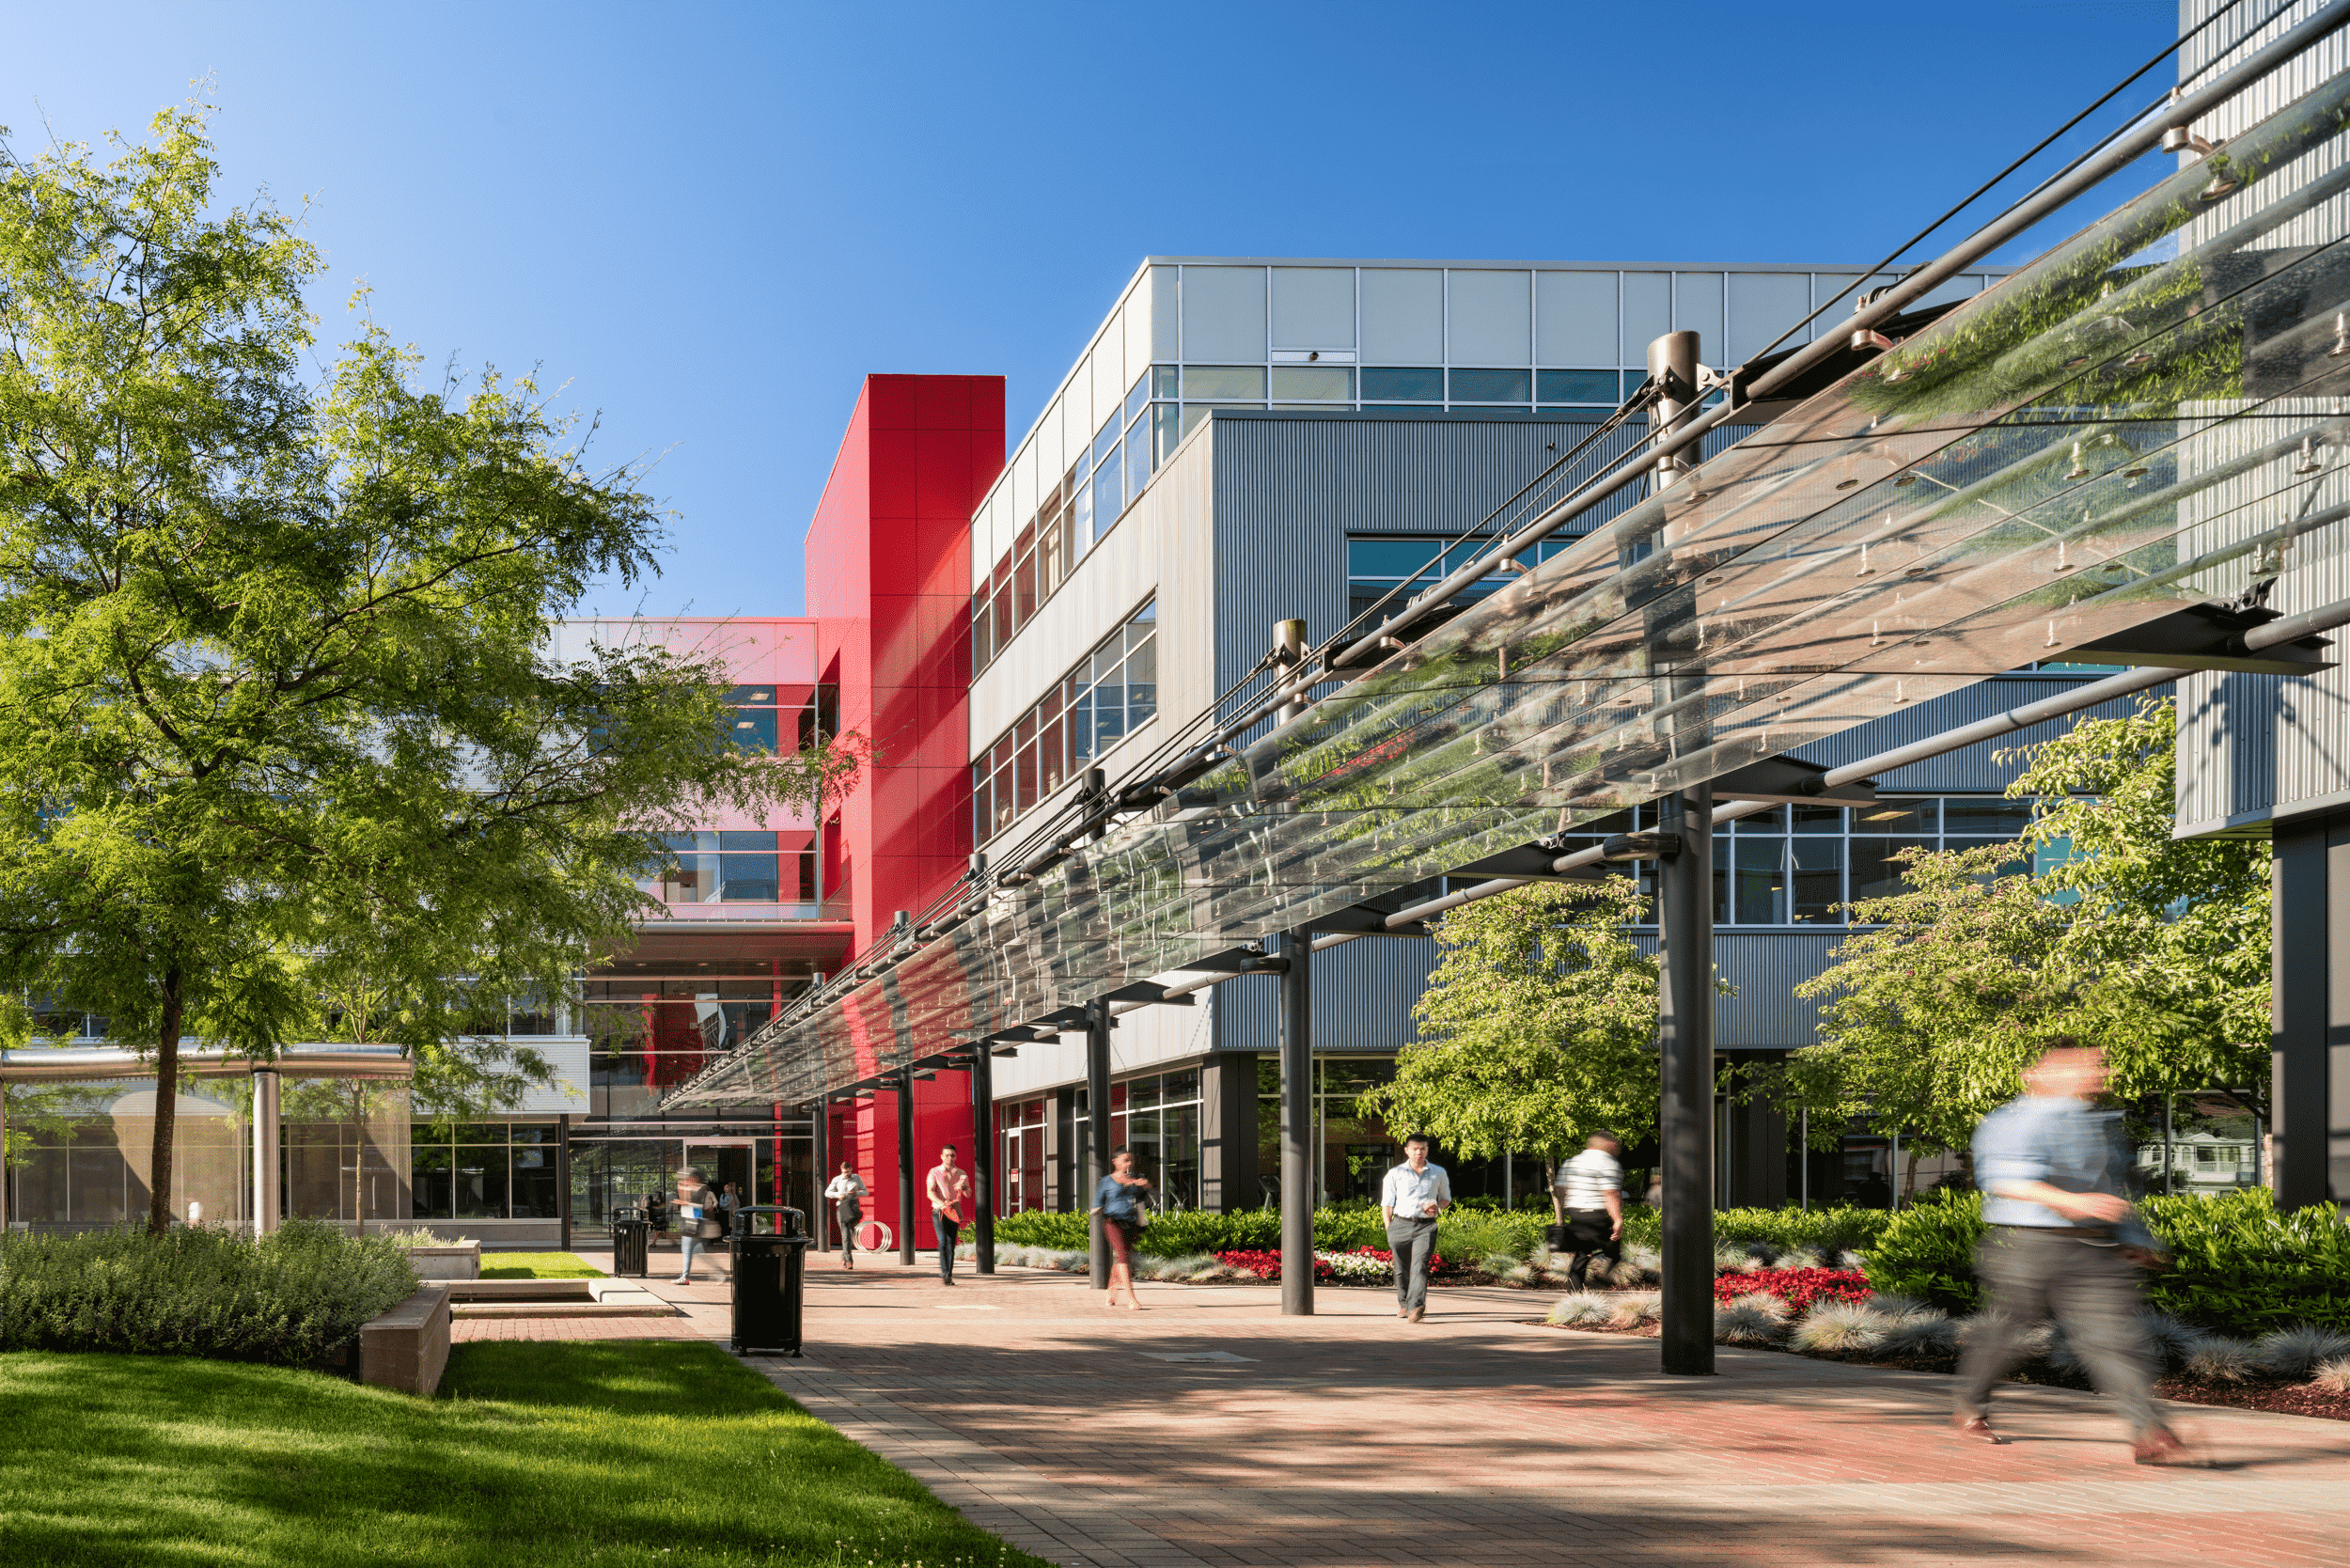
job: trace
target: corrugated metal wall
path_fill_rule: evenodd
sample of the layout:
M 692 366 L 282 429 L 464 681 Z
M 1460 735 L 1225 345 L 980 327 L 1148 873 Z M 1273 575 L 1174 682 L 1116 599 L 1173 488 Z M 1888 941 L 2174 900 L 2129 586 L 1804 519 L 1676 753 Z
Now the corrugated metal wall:
M 1436 955 L 1434 942 L 1425 938 L 1360 940 L 1316 954 L 1313 962 L 1314 1033 L 1316 1051 L 1390 1053 L 1412 1038 L 1410 1013 L 1424 990 Z M 1278 982 L 1271 977 L 1245 977 L 1215 987 L 1214 1049 L 1268 1053 L 1277 1049 L 1277 1013 Z
M 1797 757 L 1832 768 L 2055 696 L 2086 683 L 2084 679 L 2040 676 L 2004 676 L 1984 681 L 1795 751 Z M 2078 719 L 2070 717 L 2043 723 L 1995 741 L 1980 743 L 1935 759 L 1885 774 L 1876 780 L 1884 792 L 1995 792 L 2004 791 L 2021 770 L 2015 763 L 1998 761 L 1998 754 L 2025 745 L 2044 742 L 2061 733 Z M 2131 712 L 2138 698 L 2130 698 L 2091 709 L 2091 716 L 2116 717 Z M 2168 686 L 2155 689 L 2155 697 L 2170 691 Z

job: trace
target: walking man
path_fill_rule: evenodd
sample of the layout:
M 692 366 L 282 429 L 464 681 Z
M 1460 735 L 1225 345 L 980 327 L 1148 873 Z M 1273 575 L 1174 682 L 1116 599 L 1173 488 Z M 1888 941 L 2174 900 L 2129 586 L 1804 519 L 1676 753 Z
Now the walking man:
M 1568 1275 L 1576 1290 L 1587 1289 L 1586 1274 L 1593 1255 L 1606 1258 L 1611 1269 L 1621 1261 L 1623 1205 L 1621 1143 L 1611 1132 L 1602 1130 L 1590 1135 L 1585 1150 L 1559 1166 L 1553 1191 L 1555 1215 L 1559 1228 L 1559 1239 L 1553 1249 L 1571 1253 Z
M 939 1165 L 928 1174 L 927 1187 L 938 1247 L 940 1270 L 943 1285 L 954 1286 L 953 1266 L 959 1231 L 967 1213 L 971 1184 L 969 1175 L 956 1165 L 957 1148 L 952 1142 L 942 1147 Z
M 2103 1054 L 2060 1036 L 2024 1074 L 2026 1094 L 1984 1118 L 1973 1139 L 1974 1169 L 1983 1190 L 1988 1233 L 1978 1254 L 1977 1272 L 1987 1287 L 1986 1309 L 1962 1356 L 1955 1426 L 1962 1435 L 1995 1444 L 2004 1441 L 1986 1420 L 1991 1388 L 2021 1357 L 2025 1337 L 2044 1318 L 2057 1321 L 2102 1393 L 2114 1400 L 2132 1432 L 2134 1459 L 2148 1466 L 2201 1463 L 2158 1419 L 2152 1403 L 2152 1352 L 2139 1319 L 2141 1272 L 2159 1261 L 2154 1242 L 2123 1193 L 2130 1154 L 2122 1142 L 2121 1113 L 2091 1104 L 2107 1082 Z
M 862 1204 L 869 1189 L 856 1171 L 853 1161 L 844 1160 L 838 1174 L 827 1186 L 824 1196 L 836 1203 L 841 1240 L 840 1251 L 845 1267 L 853 1269 L 855 1250 L 855 1231 L 862 1222 Z
M 1400 1316 L 1416 1325 L 1424 1319 L 1429 1269 L 1435 1242 L 1438 1217 L 1452 1200 L 1446 1170 L 1428 1163 L 1429 1141 L 1425 1135 L 1414 1134 L 1405 1140 L 1406 1162 L 1391 1168 L 1384 1178 L 1381 1202 L 1389 1249 L 1392 1253 Z

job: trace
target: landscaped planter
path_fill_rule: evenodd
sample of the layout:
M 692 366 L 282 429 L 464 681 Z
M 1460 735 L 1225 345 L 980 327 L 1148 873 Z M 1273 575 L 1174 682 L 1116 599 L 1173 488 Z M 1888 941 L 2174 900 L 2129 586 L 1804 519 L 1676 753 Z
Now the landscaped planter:
M 458 1280 L 475 1280 L 480 1278 L 480 1243 L 476 1239 L 457 1243 L 414 1247 L 404 1248 L 419 1279 Z
M 450 1287 L 445 1283 L 427 1283 L 388 1311 L 360 1326 L 357 1336 L 360 1382 L 429 1397 L 436 1390 L 449 1357 L 451 1336 Z

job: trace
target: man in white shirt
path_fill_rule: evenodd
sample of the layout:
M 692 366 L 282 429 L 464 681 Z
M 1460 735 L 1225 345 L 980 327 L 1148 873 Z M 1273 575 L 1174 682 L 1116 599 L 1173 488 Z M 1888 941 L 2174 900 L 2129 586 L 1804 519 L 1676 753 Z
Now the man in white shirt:
M 862 1203 L 869 1189 L 855 1170 L 854 1162 L 843 1160 L 839 1172 L 826 1187 L 824 1197 L 836 1203 L 841 1236 L 841 1252 L 845 1267 L 853 1268 L 855 1250 L 855 1231 L 862 1222 Z
M 1405 1140 L 1406 1163 L 1391 1168 L 1384 1178 L 1381 1202 L 1394 1270 L 1399 1305 L 1398 1316 L 1417 1325 L 1424 1318 L 1429 1269 L 1436 1236 L 1437 1217 L 1453 1201 L 1446 1170 L 1428 1163 L 1429 1139 L 1416 1133 Z
M 1587 1269 L 1593 1255 L 1606 1257 L 1611 1268 L 1621 1260 L 1622 1223 L 1622 1169 L 1620 1162 L 1621 1145 L 1612 1133 L 1604 1130 L 1590 1135 L 1584 1151 L 1559 1166 L 1554 1184 L 1554 1211 L 1559 1233 L 1553 1249 L 1570 1252 L 1569 1277 L 1577 1289 L 1585 1288 Z

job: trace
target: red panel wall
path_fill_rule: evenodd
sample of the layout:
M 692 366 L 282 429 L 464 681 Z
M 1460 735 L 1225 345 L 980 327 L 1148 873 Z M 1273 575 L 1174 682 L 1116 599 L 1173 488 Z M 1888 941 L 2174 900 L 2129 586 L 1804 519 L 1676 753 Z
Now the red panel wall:
M 970 516 L 1004 464 L 1004 383 L 1001 377 L 878 375 L 867 377 L 807 539 L 807 613 L 819 623 L 819 679 L 838 686 L 841 729 L 862 736 L 871 755 L 838 810 L 825 847 L 828 896 L 846 880 L 856 950 L 874 941 L 899 909 L 919 912 L 964 872 L 972 848 L 968 773 Z M 853 1156 L 870 1191 L 866 1214 L 896 1228 L 898 1219 L 897 1108 L 885 1092 L 834 1113 L 832 1163 Z M 956 1142 L 966 1168 L 972 1160 L 967 1074 L 946 1072 L 916 1085 L 916 1246 L 936 1246 L 919 1183 L 947 1141 Z
M 848 887 L 858 949 L 872 941 L 899 909 L 920 910 L 964 871 L 970 852 L 968 732 L 970 515 L 1003 465 L 1003 379 L 996 377 L 877 375 L 867 378 L 807 540 L 807 611 L 820 622 L 820 677 L 839 685 L 841 728 L 863 736 L 871 759 L 841 808 L 837 856 Z

